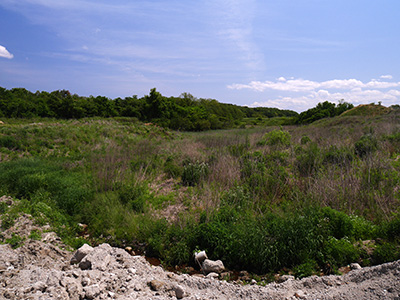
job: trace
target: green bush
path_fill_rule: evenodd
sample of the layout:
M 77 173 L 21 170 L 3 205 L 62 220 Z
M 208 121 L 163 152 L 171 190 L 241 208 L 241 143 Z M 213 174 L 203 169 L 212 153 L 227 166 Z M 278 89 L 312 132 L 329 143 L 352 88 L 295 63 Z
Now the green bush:
M 182 183 L 187 186 L 194 186 L 198 184 L 208 176 L 209 172 L 209 167 L 207 163 L 203 162 L 198 162 L 198 161 L 194 163 L 190 162 L 186 165 L 184 166 L 183 170 L 182 179 Z
M 300 141 L 301 145 L 305 145 L 310 142 L 311 142 L 311 140 L 307 135 L 303 135 L 305 136 L 302 136 Z
M 326 250 L 326 258 L 334 267 L 346 265 L 356 261 L 360 256 L 360 252 L 347 238 L 337 239 L 334 237 L 330 237 L 326 243 L 324 247 Z
M 355 144 L 354 150 L 356 155 L 360 157 L 364 157 L 374 152 L 378 148 L 378 144 L 377 140 L 374 136 L 370 134 L 365 134 L 367 135 L 362 136 Z
M 20 144 L 14 136 L 2 135 L 0 135 L 0 148 L 3 147 L 11 150 L 15 150 L 19 149 L 20 145 Z
M 22 237 L 14 233 L 12 233 L 12 237 L 8 239 L 5 240 L 6 243 L 11 245 L 10 246 L 14 249 L 20 247 L 25 239 Z
M 346 166 L 350 164 L 353 160 L 353 154 L 346 148 L 339 148 L 336 146 L 332 146 L 325 152 L 324 156 L 323 161 L 327 163 L 335 164 L 339 166 Z
M 49 161 L 29 159 L 21 159 L 0 164 L 0 182 L 5 192 L 18 198 L 32 199 L 38 193 L 48 192 L 59 208 L 66 211 L 69 215 L 78 215 L 84 202 L 93 198 L 93 191 L 90 186 L 86 177 L 82 174 L 72 170 L 68 171 L 64 169 L 57 163 L 53 163 Z
M 301 176 L 306 176 L 315 175 L 321 166 L 322 161 L 321 156 L 321 152 L 319 148 L 316 143 L 311 143 L 308 147 L 308 148 L 303 150 L 297 157 L 295 163 L 295 165 L 298 171 Z
M 385 243 L 377 246 L 374 251 L 372 256 L 372 260 L 374 264 L 380 264 L 393 261 L 400 259 L 400 247 L 397 245 L 390 243 Z
M 132 183 L 130 184 L 125 184 L 121 186 L 118 190 L 118 196 L 120 201 L 125 205 L 131 209 L 136 212 L 144 212 L 145 208 L 146 202 L 150 195 L 147 185 L 144 183 Z
M 278 146 L 282 146 L 286 147 L 290 146 L 291 140 L 291 136 L 289 132 L 288 131 L 280 130 L 274 130 L 265 134 L 262 140 L 259 144 L 261 145 Z

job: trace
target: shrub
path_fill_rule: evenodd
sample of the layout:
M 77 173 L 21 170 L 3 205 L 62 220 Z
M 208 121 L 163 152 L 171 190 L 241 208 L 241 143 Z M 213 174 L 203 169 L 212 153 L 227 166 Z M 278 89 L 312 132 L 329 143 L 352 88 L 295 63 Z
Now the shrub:
M 391 243 L 385 243 L 377 246 L 374 251 L 372 255 L 372 260 L 374 264 L 380 264 L 392 261 L 398 260 L 400 257 L 400 250 L 399 246 L 397 246 Z
M 203 162 L 198 162 L 198 161 L 194 163 L 189 162 L 188 164 L 184 166 L 183 170 L 182 179 L 182 183 L 187 186 L 194 186 L 198 184 L 208 176 L 209 172 L 209 167 L 207 163 Z
M 312 141 L 311 140 L 307 135 L 303 135 L 305 136 L 302 136 L 300 141 L 301 145 L 304 145 Z
M 321 155 L 320 150 L 317 145 L 318 144 L 313 143 L 311 144 L 310 144 L 308 148 L 303 151 L 297 157 L 296 162 L 295 160 L 295 165 L 301 176 L 307 176 L 314 175 L 321 165 Z
M 121 186 L 118 190 L 118 195 L 119 199 L 122 203 L 136 212 L 144 212 L 146 201 L 149 196 L 149 191 L 147 185 L 143 183 L 133 183 L 129 184 L 125 184 Z
M 289 132 L 288 131 L 280 130 L 274 130 L 265 134 L 262 140 L 259 144 L 262 145 L 277 146 L 281 146 L 286 147 L 290 146 L 291 140 L 291 136 Z
M 328 239 L 325 245 L 327 260 L 331 262 L 335 266 L 342 266 L 356 261 L 360 256 L 359 250 L 346 238 L 338 239 L 332 237 Z
M 370 154 L 376 150 L 377 150 L 378 144 L 376 139 L 373 135 L 369 134 L 366 134 L 360 138 L 360 140 L 355 143 L 355 154 L 359 156 L 360 157 L 364 157 Z
M 353 160 L 353 155 L 348 149 L 344 148 L 339 148 L 336 146 L 332 146 L 325 152 L 324 156 L 323 161 L 328 163 L 335 164 L 339 166 L 345 166 L 350 164 Z

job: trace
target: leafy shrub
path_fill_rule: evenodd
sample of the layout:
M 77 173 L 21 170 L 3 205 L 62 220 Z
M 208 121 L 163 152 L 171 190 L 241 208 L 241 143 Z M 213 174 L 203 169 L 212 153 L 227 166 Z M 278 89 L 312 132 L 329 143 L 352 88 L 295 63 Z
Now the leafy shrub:
M 60 165 L 47 161 L 27 159 L 7 162 L 0 164 L 0 183 L 5 191 L 9 194 L 18 198 L 32 199 L 38 193 L 48 192 L 57 204 L 59 208 L 65 210 L 68 214 L 73 215 L 78 214 L 83 203 L 93 197 L 93 191 L 89 185 L 85 184 L 87 181 L 83 174 L 71 170 L 66 171 Z
M 262 140 L 259 144 L 261 145 L 278 146 L 283 146 L 285 147 L 290 146 L 291 140 L 291 136 L 289 132 L 288 131 L 280 130 L 274 130 L 265 134 Z
M 4 202 L 0 202 L 0 214 L 4 214 L 7 210 L 8 209 L 8 205 Z
M 357 261 L 360 255 L 359 251 L 349 240 L 345 238 L 339 239 L 333 238 L 335 237 L 330 237 L 325 245 L 327 258 L 334 266 L 341 266 Z
M 311 260 L 307 260 L 306 262 L 299 265 L 294 268 L 294 275 L 298 278 L 300 279 L 306 277 L 316 274 L 316 272 L 319 268 L 318 269 L 318 265 L 314 260 L 310 259 Z
M 36 230 L 32 230 L 29 236 L 30 239 L 35 240 L 41 240 L 41 236 L 42 238 L 40 231 Z
M 177 178 L 181 175 L 183 171 L 181 166 L 180 166 L 174 161 L 173 157 L 169 156 L 166 160 L 164 164 L 164 172 L 169 176 L 173 178 Z
M 328 151 L 325 152 L 323 161 L 328 163 L 335 164 L 339 166 L 345 166 L 350 164 L 353 160 L 353 154 L 346 148 L 338 148 L 338 147 L 334 145 L 329 148 Z
M 377 150 L 378 144 L 376 139 L 373 135 L 369 134 L 366 134 L 360 138 L 360 140 L 355 143 L 355 154 L 359 156 L 360 157 L 364 157 L 370 154 L 376 150 Z
M 301 176 L 309 176 L 315 174 L 321 166 L 321 152 L 316 143 L 311 143 L 307 149 L 304 149 L 301 154 L 297 156 L 297 158 L 295 162 L 295 165 Z
M 138 183 L 133 183 L 129 184 L 125 184 L 120 187 L 118 191 L 118 195 L 120 202 L 126 205 L 134 211 L 139 212 L 144 212 L 145 204 L 146 204 L 146 200 L 149 196 L 149 191 L 147 185 L 143 183 L 142 184 Z
M 20 144 L 14 136 L 2 135 L 0 137 L 0 147 L 3 147 L 11 150 L 15 149 L 19 149 L 20 145 Z
M 353 235 L 353 223 L 351 217 L 342 212 L 337 211 L 329 207 L 325 207 L 321 209 L 322 217 L 321 222 L 325 223 L 324 226 L 328 231 L 329 236 L 331 236 L 337 239 L 340 239 L 345 237 L 349 237 Z
M 190 162 L 186 165 L 184 166 L 183 170 L 182 179 L 182 183 L 187 186 L 194 186 L 198 184 L 208 176 L 209 172 L 209 167 L 207 163 L 198 161 L 194 163 Z
M 300 141 L 301 145 L 304 145 L 312 141 L 311 140 L 307 135 L 303 135 L 305 136 L 302 136 Z
M 399 246 L 397 246 L 391 243 L 385 243 L 377 246 L 374 251 L 372 256 L 372 260 L 374 264 L 380 264 L 392 261 L 398 260 L 400 257 L 400 250 Z

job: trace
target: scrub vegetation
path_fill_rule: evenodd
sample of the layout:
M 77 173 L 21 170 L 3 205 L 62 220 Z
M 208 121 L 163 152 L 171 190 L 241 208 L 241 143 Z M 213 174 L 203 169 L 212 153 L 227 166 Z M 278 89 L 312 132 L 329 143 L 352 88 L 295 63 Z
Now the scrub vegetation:
M 10 228 L 21 212 L 31 214 L 40 225 L 49 222 L 65 242 L 75 248 L 87 242 L 93 245 L 103 242 L 122 247 L 131 246 L 135 250 L 160 259 L 165 266 L 192 264 L 194 250 L 206 250 L 211 259 L 221 259 L 229 269 L 246 270 L 260 274 L 292 271 L 297 276 L 337 273 L 340 267 L 356 261 L 365 266 L 400 259 L 400 111 L 393 107 L 375 115 L 357 114 L 354 107 L 351 114 L 327 114 L 308 125 L 281 124 L 269 126 L 275 120 L 262 115 L 251 126 L 242 118 L 235 128 L 197 132 L 173 131 L 160 123 L 144 123 L 136 116 L 107 116 L 72 118 L 1 118 L 4 124 L 0 125 L 0 193 L 20 199 L 15 206 L 0 205 L 1 227 Z M 9 241 L 0 237 L 0 241 L 18 246 L 18 236 Z M 369 110 L 381 110 L 381 105 L 370 105 Z M 325 109 L 325 103 L 318 106 Z

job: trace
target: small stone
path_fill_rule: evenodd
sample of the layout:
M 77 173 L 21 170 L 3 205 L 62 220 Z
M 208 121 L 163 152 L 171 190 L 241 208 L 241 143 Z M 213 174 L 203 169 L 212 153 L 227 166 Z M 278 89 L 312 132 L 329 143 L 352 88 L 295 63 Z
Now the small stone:
M 40 281 L 39 281 L 32 285 L 33 290 L 37 291 L 41 291 L 42 292 L 46 290 L 47 286 L 44 282 Z
M 82 286 L 86 286 L 90 285 L 91 281 L 90 282 L 90 278 L 86 277 L 83 277 L 81 281 Z
M 294 276 L 290 275 L 284 275 L 280 276 L 277 280 L 278 283 L 282 283 L 290 280 L 294 280 L 295 278 Z
M 301 290 L 297 290 L 294 295 L 296 297 L 300 299 L 304 299 L 306 298 L 306 294 Z
M 82 259 L 88 254 L 92 251 L 93 251 L 93 247 L 92 247 L 87 244 L 85 244 L 79 248 L 75 253 L 73 257 L 72 257 L 70 262 L 71 264 L 75 264 L 81 262 Z
M 132 268 L 130 268 L 129 267 L 128 272 L 134 275 L 135 273 L 136 275 L 136 269 Z
M 220 260 L 214 261 L 207 259 L 205 259 L 202 265 L 203 270 L 205 274 L 207 274 L 213 272 L 218 273 L 222 273 L 225 269 L 225 268 L 222 261 Z
M 252 279 L 250 283 L 252 285 L 258 284 L 256 283 L 258 282 L 254 279 Z
M 155 279 L 149 282 L 149 284 L 150 288 L 154 291 L 160 291 L 165 285 L 165 283 L 161 281 Z
M 352 270 L 358 270 L 363 268 L 357 263 L 354 263 L 350 264 L 351 271 Z
M 219 275 L 217 274 L 218 273 L 213 272 L 209 273 L 206 277 L 206 278 L 210 278 L 215 279 L 219 277 Z
M 175 294 L 178 299 L 182 299 L 184 296 L 185 292 L 182 286 L 178 285 L 177 284 L 174 288 Z

